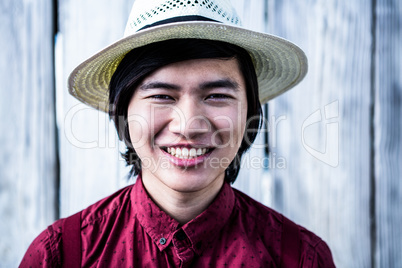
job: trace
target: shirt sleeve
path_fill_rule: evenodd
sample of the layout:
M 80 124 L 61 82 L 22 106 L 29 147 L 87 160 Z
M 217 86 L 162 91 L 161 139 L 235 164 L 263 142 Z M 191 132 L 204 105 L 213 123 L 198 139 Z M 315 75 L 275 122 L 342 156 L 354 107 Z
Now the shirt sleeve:
M 31 267 L 33 268 L 38 267 L 48 268 L 53 267 L 61 267 L 60 252 L 61 235 L 50 226 L 40 234 L 31 244 L 25 254 L 19 266 L 20 268 Z
M 299 267 L 302 268 L 334 268 L 335 266 L 330 249 L 324 241 L 320 240 L 315 246 L 308 246 L 304 251 L 303 250 L 301 255 Z
M 314 261 L 312 267 L 316 268 L 321 267 L 335 268 L 335 266 L 331 252 L 327 244 L 323 241 L 322 241 L 316 246 L 315 251 Z

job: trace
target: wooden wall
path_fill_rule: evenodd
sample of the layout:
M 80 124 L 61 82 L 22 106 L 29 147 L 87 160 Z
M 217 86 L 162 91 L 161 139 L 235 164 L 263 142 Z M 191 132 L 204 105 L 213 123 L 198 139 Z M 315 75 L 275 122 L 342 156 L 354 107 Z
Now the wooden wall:
M 372 15 L 371 6 L 354 1 L 345 1 L 341 6 L 337 0 L 315 1 L 292 1 L 284 0 L 273 3 L 270 7 L 272 15 L 268 24 L 271 32 L 292 40 L 301 46 L 309 58 L 309 72 L 307 78 L 295 89 L 274 100 L 270 106 L 270 113 L 278 116 L 283 115 L 287 118 L 278 124 L 273 152 L 287 159 L 287 169 L 274 169 L 275 186 L 278 190 L 274 198 L 276 206 L 286 215 L 317 233 L 328 242 L 339 267 L 371 267 L 370 194 L 370 167 L 372 163 L 371 149 L 372 139 L 370 133 L 371 119 L 371 52 L 372 38 L 371 29 Z
M 65 217 L 84 208 L 98 200 L 112 193 L 126 184 L 123 161 L 119 158 L 118 147 L 118 140 L 114 127 L 109 121 L 108 117 L 105 113 L 99 112 L 80 103 L 69 95 L 67 89 L 67 80 L 70 73 L 77 65 L 114 41 L 122 37 L 127 19 L 131 8 L 132 0 L 120 0 L 116 1 L 102 0 L 64 0 L 59 2 L 59 30 L 56 43 L 57 93 L 57 115 L 60 138 L 60 217 Z
M 16 267 L 28 245 L 32 240 L 46 225 L 55 220 L 58 208 L 56 200 L 58 190 L 56 130 L 54 103 L 53 32 L 52 1 L 2 0 L 0 4 L 0 133 L 0 267 Z
M 373 220 L 375 224 L 375 242 L 374 247 L 376 267 L 402 267 L 402 162 L 402 31 L 402 3 L 397 0 L 376 0 L 375 25 L 373 32 L 374 45 L 373 52 L 372 94 L 373 116 L 373 135 L 372 146 L 374 153 L 373 170 L 374 206 Z
M 269 103 L 265 116 L 268 128 L 270 153 L 269 169 L 247 168 L 247 162 L 235 186 L 264 203 L 271 206 L 319 235 L 329 244 L 338 267 L 402 267 L 402 213 L 401 209 L 402 195 L 401 170 L 402 158 L 401 101 L 402 97 L 401 30 L 402 6 L 397 0 L 348 1 L 327 0 L 309 1 L 293 0 L 232 0 L 246 27 L 279 35 L 296 43 L 305 51 L 309 59 L 309 74 L 300 85 Z M 125 177 L 127 170 L 119 156 L 119 146 L 114 128 L 105 115 L 78 103 L 67 92 L 66 83 L 68 75 L 77 64 L 122 36 L 133 0 L 88 0 L 84 1 L 72 0 L 3 0 L 0 4 L 0 116 L 0 156 L 0 267 L 16 267 L 32 239 L 57 218 L 67 216 L 110 194 L 128 183 Z M 247 157 L 266 157 L 264 148 L 254 148 Z M 257 145 L 264 145 L 265 137 L 263 133 L 257 140 Z

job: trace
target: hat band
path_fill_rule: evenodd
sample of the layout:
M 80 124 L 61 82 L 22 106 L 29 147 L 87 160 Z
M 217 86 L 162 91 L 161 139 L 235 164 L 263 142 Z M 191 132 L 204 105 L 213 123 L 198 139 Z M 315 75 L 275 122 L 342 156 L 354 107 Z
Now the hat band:
M 187 16 L 180 16 L 167 19 L 159 21 L 149 25 L 147 25 L 139 29 L 137 32 L 145 29 L 152 28 L 152 27 L 166 24 L 178 22 L 198 21 L 206 21 L 222 23 L 222 22 L 208 18 L 202 16 L 194 15 L 191 15 Z

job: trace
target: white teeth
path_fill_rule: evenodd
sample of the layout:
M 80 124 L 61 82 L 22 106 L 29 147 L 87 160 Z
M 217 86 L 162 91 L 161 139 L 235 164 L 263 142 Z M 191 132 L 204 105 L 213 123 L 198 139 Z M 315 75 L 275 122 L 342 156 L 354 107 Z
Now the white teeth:
M 182 153 L 180 148 L 178 148 L 177 147 L 175 156 L 181 158 L 182 158 Z
M 185 159 L 190 159 L 195 158 L 199 156 L 204 155 L 207 151 L 207 149 L 205 148 L 197 148 L 199 149 L 192 148 L 190 149 L 185 147 L 179 148 L 181 147 L 168 147 L 167 150 L 168 153 L 178 158 Z
M 204 151 L 200 148 L 198 148 L 196 152 L 196 153 L 198 156 L 203 154 L 202 151 Z
M 187 148 L 183 148 L 182 150 L 182 154 L 183 158 L 187 159 L 189 155 L 189 150 Z

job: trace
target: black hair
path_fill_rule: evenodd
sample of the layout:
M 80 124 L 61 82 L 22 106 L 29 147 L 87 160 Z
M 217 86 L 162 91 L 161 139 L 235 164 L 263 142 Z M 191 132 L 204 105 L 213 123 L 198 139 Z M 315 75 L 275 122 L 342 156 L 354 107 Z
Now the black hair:
M 146 77 L 156 70 L 164 66 L 174 63 L 188 60 L 216 58 L 225 59 L 236 58 L 239 64 L 240 70 L 245 80 L 247 100 L 248 105 L 246 130 L 241 144 L 236 156 L 225 171 L 225 180 L 231 184 L 235 181 L 239 173 L 242 155 L 248 150 L 255 139 L 262 120 L 262 111 L 259 99 L 257 78 L 252 60 L 246 50 L 238 46 L 224 42 L 211 40 L 197 39 L 173 39 L 159 42 L 158 42 L 134 49 L 125 55 L 123 59 L 118 66 L 111 79 L 109 86 L 109 113 L 110 117 L 114 122 L 120 139 L 125 142 L 127 149 L 122 155 L 126 161 L 127 165 L 132 166 L 129 176 L 134 176 L 139 174 L 141 170 L 141 162 L 131 143 L 129 132 L 127 117 L 127 112 L 129 104 L 136 88 Z

